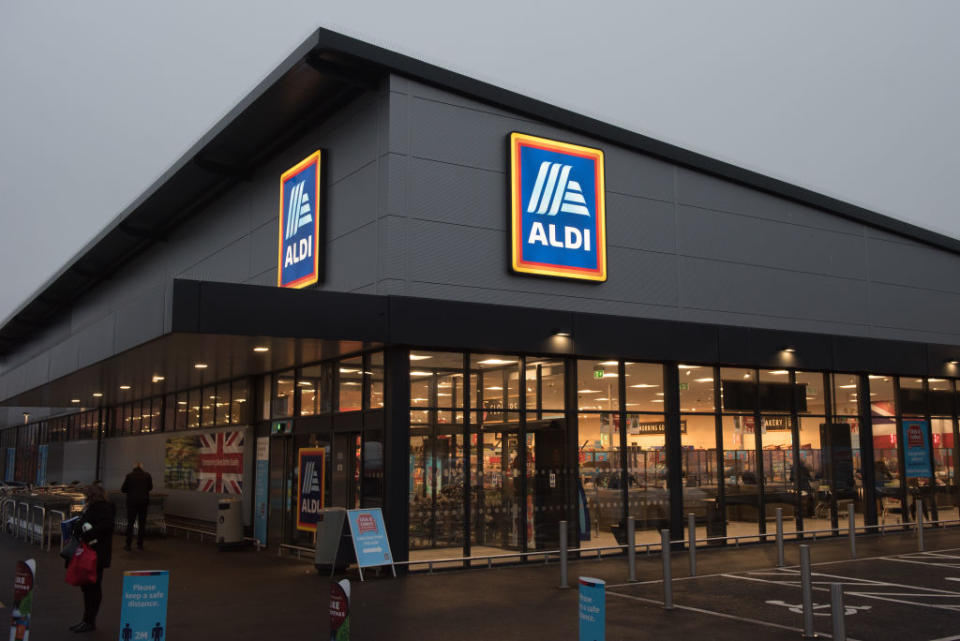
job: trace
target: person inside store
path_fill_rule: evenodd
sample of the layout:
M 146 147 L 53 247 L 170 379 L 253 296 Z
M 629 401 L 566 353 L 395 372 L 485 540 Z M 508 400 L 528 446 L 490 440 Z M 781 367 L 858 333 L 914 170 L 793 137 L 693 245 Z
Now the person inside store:
M 96 630 L 96 619 L 102 599 L 102 587 L 103 571 L 111 565 L 113 531 L 115 516 L 115 507 L 107 498 L 106 493 L 98 481 L 84 488 L 85 506 L 74 527 L 73 536 L 91 548 L 97 555 L 97 578 L 95 583 L 86 584 L 81 586 L 84 602 L 83 621 L 69 628 L 74 632 L 81 633 Z
M 133 535 L 134 521 L 136 520 L 138 529 L 137 536 L 137 548 L 143 551 L 143 540 L 146 527 L 146 519 L 149 503 L 149 494 L 153 488 L 152 476 L 144 470 L 141 462 L 137 462 L 131 472 L 127 474 L 120 491 L 127 495 L 127 518 L 126 539 L 124 550 L 130 551 Z

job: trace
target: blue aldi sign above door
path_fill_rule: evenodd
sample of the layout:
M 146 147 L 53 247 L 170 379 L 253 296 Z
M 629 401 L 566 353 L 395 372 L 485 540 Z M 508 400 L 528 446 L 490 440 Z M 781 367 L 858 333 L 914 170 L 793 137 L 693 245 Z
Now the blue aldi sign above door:
M 320 265 L 319 257 L 320 221 L 319 205 L 321 178 L 321 152 L 318 150 L 282 174 L 279 213 L 278 287 L 302 288 L 318 282 Z
M 514 272 L 602 282 L 607 279 L 604 190 L 604 155 L 600 150 L 513 132 L 510 136 L 511 181 L 511 266 Z

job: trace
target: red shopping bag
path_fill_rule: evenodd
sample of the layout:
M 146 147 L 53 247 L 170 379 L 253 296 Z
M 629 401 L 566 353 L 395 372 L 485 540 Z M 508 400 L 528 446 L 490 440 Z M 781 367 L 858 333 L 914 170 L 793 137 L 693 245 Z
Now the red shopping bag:
M 97 553 L 85 543 L 81 543 L 77 548 L 73 556 L 69 562 L 66 573 L 66 582 L 71 585 L 77 586 L 81 586 L 97 582 Z

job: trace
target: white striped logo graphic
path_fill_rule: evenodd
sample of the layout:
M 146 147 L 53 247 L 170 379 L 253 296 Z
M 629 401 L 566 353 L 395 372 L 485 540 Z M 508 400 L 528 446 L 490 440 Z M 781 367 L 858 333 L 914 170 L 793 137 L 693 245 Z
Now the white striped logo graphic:
M 308 194 L 304 191 L 305 181 L 300 181 L 291 189 L 288 207 L 284 240 L 289 240 L 295 236 L 301 227 L 307 226 L 313 222 Z
M 573 166 L 549 161 L 543 161 L 540 166 L 527 209 L 527 213 L 545 214 L 549 216 L 555 216 L 559 212 L 587 216 L 591 215 L 586 203 L 581 187 L 578 181 L 569 178 Z
M 320 490 L 319 480 L 316 470 L 316 464 L 312 461 L 308 461 L 305 466 L 304 472 L 304 476 L 302 484 L 302 494 L 318 493 Z

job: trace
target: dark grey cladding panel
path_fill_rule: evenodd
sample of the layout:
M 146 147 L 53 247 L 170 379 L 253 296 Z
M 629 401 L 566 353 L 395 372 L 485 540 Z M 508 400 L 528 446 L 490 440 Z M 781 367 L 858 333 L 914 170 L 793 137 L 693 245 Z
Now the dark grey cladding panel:
M 218 248 L 215 252 L 188 268 L 178 272 L 175 277 L 199 280 L 233 282 L 245 280 L 249 276 L 250 260 L 250 241 L 249 236 L 244 236 L 228 245 Z
M 908 243 L 870 237 L 868 243 L 870 277 L 873 281 L 950 292 L 960 293 L 960 256 L 946 251 L 914 243 Z
M 671 360 L 716 363 L 718 355 L 718 334 L 716 328 L 688 323 L 585 314 L 574 315 L 573 340 L 577 353 L 601 358 L 614 357 L 641 360 Z
M 677 208 L 680 251 L 683 255 L 837 276 L 847 278 L 863 279 L 867 277 L 863 236 L 836 232 L 793 224 L 682 205 Z
M 617 193 L 673 202 L 674 197 L 674 165 L 612 145 L 601 143 L 593 144 L 605 151 L 605 184 L 608 194 Z
M 501 230 L 508 229 L 508 203 L 507 180 L 503 171 L 488 171 L 420 158 L 409 158 L 406 163 L 407 178 L 406 203 L 406 215 L 410 217 Z
M 880 343 L 870 339 L 854 337 L 835 337 L 834 341 L 834 358 L 838 370 L 842 371 L 875 373 L 879 374 L 894 373 L 922 375 L 926 373 L 928 368 L 926 348 L 924 344 L 895 341 L 884 341 Z
M 436 301 L 421 299 L 390 298 L 390 343 L 453 349 L 462 349 L 467 342 L 472 349 L 487 351 L 569 353 L 571 346 L 569 340 L 556 340 L 555 331 L 570 331 L 573 325 L 572 316 L 569 312 L 529 308 L 503 307 L 500 316 L 497 307 L 464 302 Z
M 76 334 L 78 349 L 78 367 L 82 368 L 114 355 L 114 345 L 116 316 L 112 312 L 81 330 Z
M 372 223 L 334 240 L 327 245 L 327 269 L 324 289 L 340 291 L 350 291 L 376 282 L 378 275 L 377 253 L 378 243 L 378 232 L 377 223 Z
M 669 305 L 675 305 L 676 258 L 672 255 L 613 247 L 608 249 L 609 270 L 617 276 L 602 284 L 571 282 L 554 279 L 517 277 L 508 272 L 507 236 L 505 232 L 423 221 L 407 221 L 408 267 L 410 280 L 561 295 L 571 297 L 570 305 L 585 311 L 590 308 L 590 298 Z
M 167 293 L 165 286 L 157 286 L 150 289 L 116 311 L 115 351 L 120 352 L 153 339 L 163 334 L 163 327 L 167 305 L 166 297 Z
M 692 258 L 680 258 L 680 304 L 685 307 L 751 314 L 760 314 L 786 319 L 798 318 L 864 325 L 869 322 L 867 287 L 865 282 L 818 275 Z
M 327 240 L 333 240 L 368 224 L 376 219 L 378 214 L 377 200 L 378 196 L 378 164 L 372 161 L 355 172 L 343 178 L 328 189 L 326 199 L 327 211 L 336 213 L 327 221 Z
M 49 376 L 51 380 L 61 377 L 78 369 L 78 344 L 76 336 L 67 339 L 55 346 L 49 351 L 50 357 L 50 365 Z M 6 396 L 0 396 L 0 398 L 6 398 Z
M 831 369 L 834 365 L 833 344 L 830 337 L 826 335 L 747 328 L 731 327 L 720 327 L 718 331 L 719 337 L 719 360 L 721 364 L 778 368 L 794 367 L 800 369 Z M 786 349 L 794 349 L 792 353 Z
M 677 244 L 675 209 L 672 203 L 608 192 L 606 196 L 607 228 L 607 245 L 672 253 L 676 250 Z
M 250 238 L 250 261 L 249 272 L 252 276 L 260 274 L 271 269 L 276 270 L 278 258 L 278 223 L 274 219 L 252 231 Z
M 410 112 L 411 148 L 410 153 L 414 156 L 447 162 L 490 171 L 503 172 L 508 148 L 506 134 L 515 129 L 525 129 L 523 120 L 506 118 L 443 103 L 414 98 L 409 103 Z
M 312 337 L 334 340 L 361 340 L 382 341 L 387 334 L 386 299 L 382 297 L 324 291 L 294 290 L 223 283 L 201 283 L 177 280 L 174 284 L 174 332 L 217 333 L 254 336 L 263 335 L 267 329 L 272 336 Z
M 875 283 L 871 285 L 870 308 L 870 319 L 873 326 L 881 327 L 906 328 L 955 335 L 960 341 L 960 294 L 934 291 L 894 285 Z
M 865 226 L 856 222 L 753 189 L 691 170 L 677 168 L 677 203 L 738 213 L 852 234 L 863 234 Z

